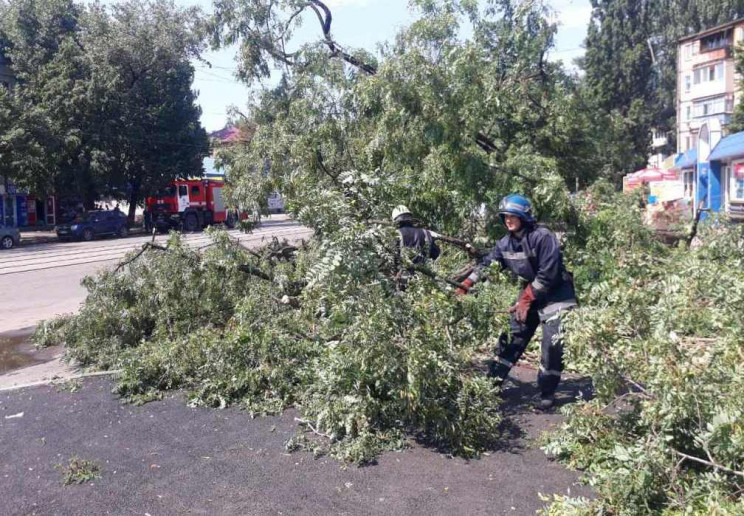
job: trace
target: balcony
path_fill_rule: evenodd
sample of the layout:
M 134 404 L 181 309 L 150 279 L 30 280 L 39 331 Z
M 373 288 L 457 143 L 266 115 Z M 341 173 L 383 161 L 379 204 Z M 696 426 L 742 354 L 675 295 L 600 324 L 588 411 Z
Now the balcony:
M 728 113 L 709 115 L 693 118 L 689 123 L 686 128 L 684 126 L 679 128 L 682 132 L 686 129 L 690 131 L 695 132 L 706 122 L 713 119 L 718 119 L 722 127 L 729 124 L 731 120 L 732 115 Z
M 724 60 L 732 57 L 731 46 L 707 51 L 702 51 L 698 54 L 692 56 L 690 63 L 685 67 L 694 67 L 706 63 L 719 60 Z
M 734 98 L 733 94 L 728 94 L 728 95 L 694 103 L 692 113 L 693 119 L 706 118 L 714 115 L 727 114 L 731 114 L 734 110 Z

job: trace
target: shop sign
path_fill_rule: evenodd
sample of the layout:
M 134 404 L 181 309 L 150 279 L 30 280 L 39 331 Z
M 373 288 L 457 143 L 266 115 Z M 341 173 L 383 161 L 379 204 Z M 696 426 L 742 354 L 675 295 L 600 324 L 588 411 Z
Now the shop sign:
M 734 164 L 733 169 L 734 173 L 734 177 L 738 179 L 744 179 L 744 163 L 736 163 L 738 164 Z
M 657 202 L 665 202 L 672 201 L 684 198 L 685 190 L 684 181 L 668 181 L 657 181 L 649 182 L 649 189 L 650 197 L 654 197 Z

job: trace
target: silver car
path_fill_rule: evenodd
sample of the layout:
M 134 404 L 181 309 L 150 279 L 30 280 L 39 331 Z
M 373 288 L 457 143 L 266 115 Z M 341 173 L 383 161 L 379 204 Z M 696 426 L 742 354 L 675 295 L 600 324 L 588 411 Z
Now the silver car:
M 17 227 L 7 226 L 0 226 L 0 249 L 10 249 L 12 248 L 20 243 L 20 232 Z

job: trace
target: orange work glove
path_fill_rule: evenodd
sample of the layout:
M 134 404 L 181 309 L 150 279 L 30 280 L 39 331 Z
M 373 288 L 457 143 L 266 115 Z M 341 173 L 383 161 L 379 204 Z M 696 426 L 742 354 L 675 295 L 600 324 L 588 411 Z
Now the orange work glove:
M 532 304 L 536 299 L 533 291 L 531 285 L 527 285 L 520 295 L 515 305 L 509 309 L 509 313 L 515 313 L 515 317 L 518 322 L 523 323 L 526 321 L 529 310 Z
M 459 296 L 466 295 L 475 283 L 470 279 L 468 278 L 461 283 L 463 287 L 458 287 L 456 290 L 456 294 Z

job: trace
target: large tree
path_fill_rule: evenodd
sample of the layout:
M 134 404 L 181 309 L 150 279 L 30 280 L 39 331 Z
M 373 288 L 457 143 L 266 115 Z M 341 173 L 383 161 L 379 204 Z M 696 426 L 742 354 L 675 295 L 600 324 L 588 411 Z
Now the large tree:
M 189 61 L 200 54 L 203 44 L 197 30 L 198 13 L 195 9 L 177 10 L 172 2 L 165 0 L 145 3 L 137 0 L 112 6 L 111 13 L 98 6 L 91 8 L 87 23 L 88 31 L 84 40 L 91 64 L 91 77 L 93 82 L 107 85 L 108 91 L 105 101 L 106 119 L 101 127 L 107 159 L 110 195 L 127 195 L 132 219 L 137 204 L 146 195 L 161 187 L 168 181 L 178 177 L 202 176 L 202 160 L 209 152 L 208 138 L 199 121 L 201 111 L 196 102 L 196 94 L 191 88 L 195 71 Z
M 374 56 L 363 50 L 345 49 L 332 35 L 332 13 L 323 2 L 247 0 L 215 3 L 214 43 L 218 44 L 240 43 L 240 74 L 248 83 L 276 71 L 282 75 L 277 87 L 262 90 L 248 112 L 258 128 L 244 160 L 237 160 L 233 172 L 237 193 L 260 192 L 255 185 L 270 180 L 304 221 L 326 232 L 331 231 L 348 216 L 355 219 L 387 216 L 390 206 L 406 202 L 421 217 L 451 231 L 474 231 L 479 207 L 496 207 L 501 196 L 517 189 L 534 195 L 543 214 L 559 211 L 554 200 L 566 191 L 566 178 L 571 185 L 590 176 L 593 143 L 581 125 L 586 119 L 581 98 L 576 95 L 571 81 L 546 55 L 553 43 L 555 27 L 546 22 L 541 2 L 492 2 L 483 10 L 474 2 L 412 2 L 422 17 Z M 298 47 L 291 35 L 301 21 L 317 26 L 318 40 Z M 254 164 L 271 162 L 269 177 L 264 177 Z M 462 24 L 472 26 L 472 37 L 463 38 Z
M 601 113 L 607 116 L 611 130 L 604 133 L 604 151 L 612 158 L 611 165 L 616 179 L 624 173 L 638 169 L 644 164 L 650 149 L 650 128 L 653 122 L 655 95 L 655 81 L 652 57 L 649 51 L 649 38 L 653 31 L 653 0 L 592 0 L 593 13 L 586 40 L 586 52 L 581 62 L 585 73 L 586 86 L 590 96 Z
M 1 26 L 5 53 L 10 57 L 19 80 L 17 97 L 24 110 L 36 113 L 47 129 L 47 137 L 39 142 L 44 148 L 48 163 L 34 174 L 34 184 L 42 184 L 62 195 L 78 195 L 89 208 L 103 194 L 130 201 L 130 217 L 144 195 L 171 179 L 202 174 L 201 160 L 208 152 L 208 139 L 199 122 L 200 111 L 191 87 L 194 72 L 189 60 L 198 55 L 202 47 L 197 28 L 200 13 L 193 9 L 179 9 L 167 0 L 150 2 L 137 0 L 105 8 L 99 5 L 84 7 L 67 0 L 16 0 L 2 7 L 3 19 Z

